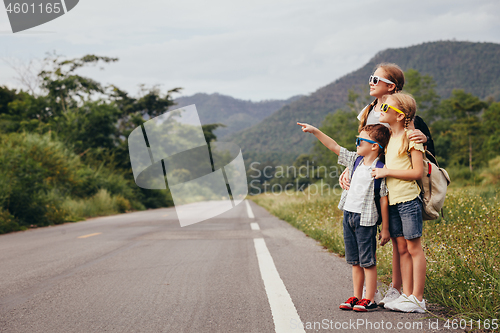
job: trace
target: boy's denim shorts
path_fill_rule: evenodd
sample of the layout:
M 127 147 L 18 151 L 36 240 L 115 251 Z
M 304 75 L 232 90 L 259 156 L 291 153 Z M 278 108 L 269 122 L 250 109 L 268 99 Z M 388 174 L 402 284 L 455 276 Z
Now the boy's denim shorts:
M 418 197 L 413 200 L 389 206 L 389 229 L 391 237 L 400 237 L 404 236 L 405 239 L 409 240 L 417 238 L 422 236 L 423 221 L 422 216 L 422 205 L 421 198 Z
M 347 211 L 344 211 L 343 228 L 345 248 L 345 255 L 347 263 L 353 265 L 360 265 L 360 267 L 367 268 L 376 265 L 376 241 L 377 227 L 376 225 L 368 227 L 360 226 L 360 214 Z

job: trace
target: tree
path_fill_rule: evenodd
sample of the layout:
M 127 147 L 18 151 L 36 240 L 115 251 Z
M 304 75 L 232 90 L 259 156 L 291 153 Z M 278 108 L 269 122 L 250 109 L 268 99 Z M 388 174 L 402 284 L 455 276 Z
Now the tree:
M 14 132 L 22 130 L 33 131 L 39 127 L 41 121 L 47 121 L 50 115 L 46 98 L 43 96 L 34 96 L 26 92 L 22 91 L 11 90 L 5 87 L 0 87 L 0 130 L 5 133 Z
M 442 101 L 437 111 L 440 120 L 432 124 L 432 128 L 434 132 L 438 137 L 436 141 L 436 150 L 438 155 L 444 157 L 447 163 L 453 163 L 464 166 L 468 166 L 472 173 L 474 166 L 478 166 L 486 161 L 485 157 L 481 151 L 484 136 L 481 130 L 481 125 L 480 114 L 487 106 L 487 104 L 471 94 L 466 93 L 462 90 L 454 90 L 451 97 Z
M 426 75 L 421 75 L 416 69 L 408 69 L 405 73 L 405 83 L 404 90 L 413 95 L 417 104 L 417 114 L 426 119 L 427 121 L 432 122 L 435 116 L 435 111 L 439 104 L 439 96 L 435 90 L 436 84 L 432 76 Z
M 217 140 L 217 138 L 215 134 L 214 133 L 215 130 L 220 127 L 227 127 L 223 124 L 219 123 L 214 123 L 216 124 L 210 124 L 202 125 L 202 128 L 205 139 L 207 143 L 209 143 Z
M 5 114 L 9 113 L 8 104 L 16 99 L 18 95 L 15 89 L 9 89 L 8 87 L 4 86 L 0 86 L 0 114 Z
M 485 110 L 482 116 L 482 123 L 481 132 L 485 137 L 482 147 L 483 152 L 485 156 L 487 156 L 488 160 L 492 159 L 500 155 L 500 102 L 494 102 Z
M 89 101 L 92 95 L 99 93 L 104 94 L 104 89 L 100 83 L 90 78 L 76 74 L 76 70 L 85 66 L 92 65 L 96 65 L 100 62 L 108 63 L 118 61 L 118 58 L 114 58 L 91 55 L 86 55 L 82 57 L 68 60 L 61 60 L 60 56 L 53 54 L 44 59 L 51 68 L 42 70 L 39 75 L 42 79 L 41 87 L 46 94 L 52 109 L 52 114 L 57 115 L 67 111 L 71 108 L 77 107 L 79 102 Z
M 72 144 L 76 153 L 82 154 L 86 151 L 94 149 L 103 149 L 111 151 L 120 144 L 120 133 L 116 125 L 120 115 L 120 110 L 112 103 L 106 103 L 101 100 L 96 101 L 87 101 L 81 106 L 73 110 L 62 115 L 63 121 L 58 122 L 65 127 L 58 127 L 58 134 L 68 142 Z

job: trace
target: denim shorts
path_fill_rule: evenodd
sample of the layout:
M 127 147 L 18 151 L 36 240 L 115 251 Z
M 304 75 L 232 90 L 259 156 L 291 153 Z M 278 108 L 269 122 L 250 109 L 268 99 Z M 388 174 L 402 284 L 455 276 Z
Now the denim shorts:
M 389 206 L 389 229 L 391 237 L 400 237 L 404 236 L 405 239 L 414 239 L 422 236 L 423 221 L 422 216 L 422 202 L 420 197 L 413 199 L 413 200 Z
M 360 214 L 347 211 L 344 211 L 343 227 L 345 248 L 345 255 L 347 263 L 353 265 L 359 265 L 362 267 L 367 268 L 376 265 L 376 241 L 377 227 L 376 225 L 368 227 L 360 226 Z

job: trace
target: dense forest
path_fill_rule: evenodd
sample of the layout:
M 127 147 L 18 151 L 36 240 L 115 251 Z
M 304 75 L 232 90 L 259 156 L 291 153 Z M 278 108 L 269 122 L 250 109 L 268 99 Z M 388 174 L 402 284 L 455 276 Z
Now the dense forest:
M 93 216 L 104 215 L 134 210 L 171 206 L 173 202 L 168 190 L 148 190 L 140 188 L 135 184 L 131 170 L 127 142 L 127 138 L 131 131 L 149 119 L 165 112 L 174 104 L 173 95 L 181 90 L 178 87 L 163 93 L 158 87 L 141 87 L 138 96 L 133 96 L 114 85 L 107 86 L 79 74 L 79 70 L 87 66 L 103 65 L 118 60 L 113 58 L 90 55 L 75 59 L 65 59 L 52 54 L 43 61 L 43 69 L 38 73 L 25 73 L 19 78 L 26 86 L 26 91 L 0 87 L 0 186 L 2 190 L 0 196 L 0 233 L 78 220 Z M 217 139 L 213 132 L 220 124 L 208 124 L 203 127 L 206 142 Z

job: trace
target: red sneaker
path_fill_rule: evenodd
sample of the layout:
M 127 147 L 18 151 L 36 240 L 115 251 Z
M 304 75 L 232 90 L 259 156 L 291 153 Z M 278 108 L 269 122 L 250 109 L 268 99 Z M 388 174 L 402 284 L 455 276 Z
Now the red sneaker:
M 352 310 L 353 308 L 359 301 L 356 297 L 350 297 L 348 300 L 340 305 L 339 308 L 343 310 Z
M 371 310 L 377 308 L 377 304 L 376 303 L 371 301 L 368 299 L 363 299 L 353 306 L 353 310 L 355 311 L 362 312 L 366 312 L 369 310 Z

